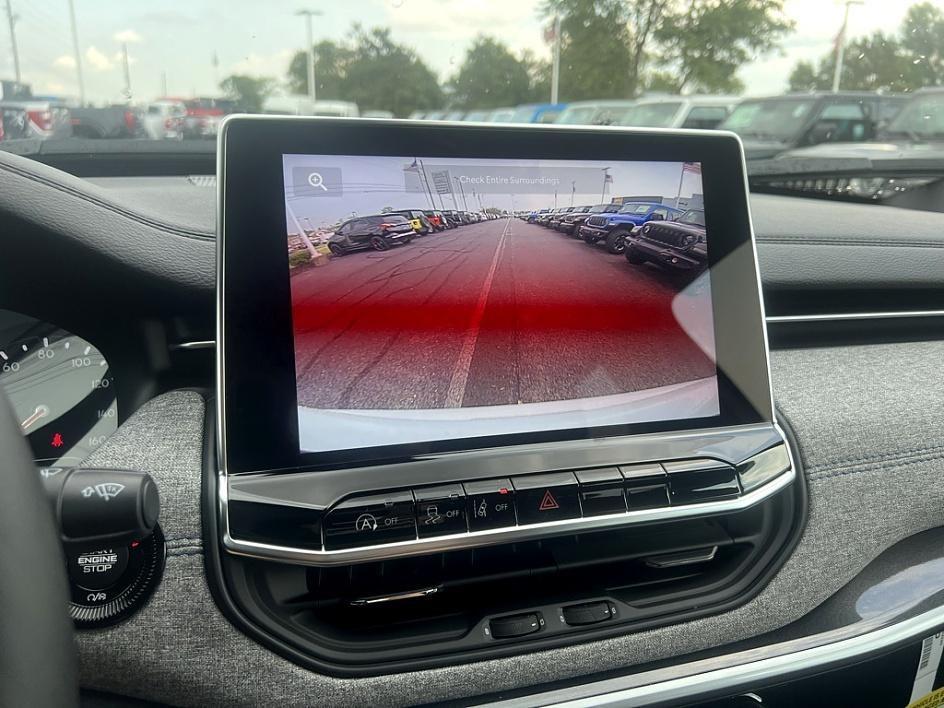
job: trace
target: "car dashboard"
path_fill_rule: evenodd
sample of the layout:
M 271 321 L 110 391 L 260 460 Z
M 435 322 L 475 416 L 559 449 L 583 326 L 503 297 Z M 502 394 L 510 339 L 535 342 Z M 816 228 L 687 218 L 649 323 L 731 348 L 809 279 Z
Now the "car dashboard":
M 90 704 L 106 695 L 173 704 L 293 705 L 438 704 L 701 704 L 751 692 L 777 694 L 773 685 L 912 651 L 944 624 L 944 575 L 941 563 L 943 420 L 944 214 L 755 194 L 751 206 L 762 280 L 776 409 L 793 447 L 801 492 L 791 513 L 806 521 L 782 560 L 743 601 L 707 614 L 589 641 L 413 670 L 407 665 L 366 676 L 325 671 L 292 659 L 292 649 L 258 635 L 229 596 L 217 562 L 221 549 L 206 506 L 214 463 L 216 186 L 213 174 L 78 176 L 0 152 L 0 223 L 6 252 L 0 263 L 0 377 L 40 468 L 76 466 L 148 471 L 160 488 L 165 558 L 162 578 L 143 607 L 119 624 L 76 632 L 81 685 Z M 277 568 L 287 600 L 300 578 Z

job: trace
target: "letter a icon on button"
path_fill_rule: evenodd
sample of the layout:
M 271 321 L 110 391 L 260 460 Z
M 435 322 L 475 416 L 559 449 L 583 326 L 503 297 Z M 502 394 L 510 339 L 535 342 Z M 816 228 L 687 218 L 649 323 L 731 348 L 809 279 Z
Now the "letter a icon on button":
M 544 511 L 558 509 L 559 505 L 553 496 L 550 490 L 546 490 L 545 494 L 539 506 L 539 511 Z

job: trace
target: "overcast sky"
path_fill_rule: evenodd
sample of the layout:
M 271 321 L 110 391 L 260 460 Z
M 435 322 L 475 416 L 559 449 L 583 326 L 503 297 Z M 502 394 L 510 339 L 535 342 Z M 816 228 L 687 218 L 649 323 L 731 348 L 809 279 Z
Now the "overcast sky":
M 482 33 L 497 36 L 516 51 L 527 49 L 548 57 L 549 51 L 542 38 L 543 21 L 538 14 L 539 0 L 350 0 L 341 4 L 333 0 L 225 0 L 164 0 L 160 3 L 119 0 L 74 0 L 88 99 L 99 102 L 120 100 L 123 83 L 120 60 L 121 41 L 128 42 L 134 98 L 147 101 L 160 93 L 162 72 L 166 72 L 169 95 L 214 95 L 219 78 L 235 72 L 284 78 L 292 52 L 304 48 L 305 23 L 293 13 L 301 6 L 324 12 L 314 20 L 315 41 L 345 37 L 353 22 L 391 27 L 395 39 L 414 48 L 443 80 L 454 73 L 475 36 Z M 9 0 L 18 19 L 16 27 L 23 81 L 33 84 L 34 92 L 78 96 L 66 0 Z M 786 13 L 796 24 L 796 31 L 784 40 L 782 52 L 760 57 L 738 73 L 752 96 L 784 91 L 790 70 L 799 59 L 817 59 L 830 50 L 843 16 L 839 0 L 786 0 Z M 849 37 L 879 30 L 896 30 L 911 1 L 867 0 L 852 9 Z M 6 22 L 0 23 L 0 78 L 13 78 L 14 73 Z M 214 53 L 220 60 L 217 69 L 212 65 Z M 944 0 L 934 0 L 934 4 L 944 8 Z
M 682 162 L 621 162 L 534 160 L 509 161 L 436 158 L 419 156 L 428 179 L 433 183 L 436 173 L 448 172 L 455 187 L 441 199 L 433 186 L 436 208 L 461 208 L 466 202 L 470 210 L 483 206 L 510 210 L 552 207 L 561 206 L 573 206 L 600 204 L 603 188 L 603 167 L 613 179 L 606 187 L 605 202 L 618 195 L 688 197 L 702 192 L 700 174 L 682 170 Z M 415 157 L 321 156 L 287 155 L 282 158 L 288 206 L 304 226 L 324 226 L 353 215 L 377 214 L 383 207 L 428 209 L 428 198 L 418 185 L 416 172 L 409 170 Z M 560 179 L 558 186 L 510 184 L 512 178 Z M 321 188 L 305 184 L 310 174 L 317 174 Z M 487 177 L 492 181 L 491 185 L 475 184 L 474 180 Z M 290 215 L 287 219 L 289 233 L 296 233 Z M 453 192 L 458 200 L 458 207 L 453 204 Z M 505 177 L 509 182 L 495 183 Z M 466 182 L 461 188 L 456 180 Z

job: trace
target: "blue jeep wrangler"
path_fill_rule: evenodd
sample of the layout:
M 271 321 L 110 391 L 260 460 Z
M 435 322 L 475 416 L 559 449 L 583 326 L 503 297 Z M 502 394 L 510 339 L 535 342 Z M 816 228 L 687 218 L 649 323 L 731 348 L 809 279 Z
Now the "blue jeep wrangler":
M 579 229 L 580 236 L 589 245 L 604 239 L 608 251 L 615 254 L 623 253 L 625 246 L 624 240 L 634 228 L 650 221 L 665 221 L 674 219 L 682 214 L 684 210 L 654 202 L 626 202 L 617 213 L 596 214 L 589 217 Z

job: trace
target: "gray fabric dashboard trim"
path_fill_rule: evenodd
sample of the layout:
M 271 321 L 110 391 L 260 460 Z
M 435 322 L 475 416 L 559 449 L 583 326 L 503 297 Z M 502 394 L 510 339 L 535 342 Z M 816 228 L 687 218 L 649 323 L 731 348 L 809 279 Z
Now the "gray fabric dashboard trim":
M 216 609 L 206 585 L 199 539 L 200 457 L 204 405 L 196 394 L 178 391 L 157 398 L 135 413 L 87 463 L 147 470 L 157 479 L 162 498 L 162 524 L 171 543 L 164 580 L 146 607 L 128 622 L 110 629 L 79 634 L 82 685 L 181 705 L 398 705 L 433 702 L 520 687 L 632 665 L 718 646 L 775 629 L 806 614 L 846 583 L 883 550 L 912 534 L 941 525 L 944 520 L 944 370 L 944 342 L 773 352 L 772 361 L 777 402 L 795 428 L 809 477 L 810 520 L 798 547 L 775 578 L 754 600 L 729 613 L 618 638 L 470 665 L 364 679 L 338 679 L 309 672 L 260 647 L 236 630 Z

